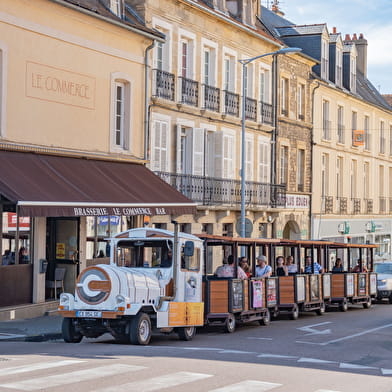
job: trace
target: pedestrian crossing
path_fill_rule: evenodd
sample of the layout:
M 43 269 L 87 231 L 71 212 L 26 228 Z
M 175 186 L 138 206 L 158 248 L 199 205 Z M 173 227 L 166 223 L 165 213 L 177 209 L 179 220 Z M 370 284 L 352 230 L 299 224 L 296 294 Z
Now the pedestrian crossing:
M 184 390 L 196 390 L 212 392 L 277 392 L 291 390 L 287 385 L 266 380 L 248 379 L 242 381 L 240 375 L 235 382 L 230 383 L 226 378 L 212 372 L 199 372 L 167 370 L 158 369 L 145 365 L 143 358 L 133 358 L 133 364 L 127 364 L 117 361 L 103 366 L 101 362 L 82 359 L 66 359 L 40 360 L 42 357 L 36 357 L 30 361 L 39 360 L 34 363 L 23 364 L 19 361 L 9 361 L 0 363 L 0 391 L 50 391 L 62 386 L 63 390 L 71 390 L 71 384 L 86 383 L 76 389 L 85 391 L 104 392 L 130 391 L 147 392 L 164 390 L 168 391 L 175 387 L 177 391 Z M 311 392 L 343 392 L 327 389 L 316 389 Z M 193 389 L 188 388 L 193 385 Z

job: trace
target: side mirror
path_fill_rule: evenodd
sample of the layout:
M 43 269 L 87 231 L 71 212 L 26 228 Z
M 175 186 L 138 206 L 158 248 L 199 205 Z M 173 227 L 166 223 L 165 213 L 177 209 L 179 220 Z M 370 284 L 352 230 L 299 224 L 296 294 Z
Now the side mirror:
M 184 256 L 188 256 L 190 257 L 194 255 L 194 242 L 192 241 L 187 241 L 185 242 L 184 251 Z

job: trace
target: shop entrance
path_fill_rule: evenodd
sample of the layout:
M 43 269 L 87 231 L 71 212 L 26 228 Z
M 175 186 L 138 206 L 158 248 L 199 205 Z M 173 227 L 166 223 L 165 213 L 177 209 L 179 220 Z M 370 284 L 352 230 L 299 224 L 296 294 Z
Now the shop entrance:
M 80 218 L 47 218 L 46 249 L 46 257 L 48 264 L 46 275 L 46 299 L 54 299 L 62 290 L 58 289 L 56 293 L 52 283 L 55 279 L 56 269 L 62 269 L 56 272 L 58 276 L 64 275 L 63 280 L 65 292 L 73 292 L 75 288 L 75 282 L 79 272 L 79 244 L 80 222 Z

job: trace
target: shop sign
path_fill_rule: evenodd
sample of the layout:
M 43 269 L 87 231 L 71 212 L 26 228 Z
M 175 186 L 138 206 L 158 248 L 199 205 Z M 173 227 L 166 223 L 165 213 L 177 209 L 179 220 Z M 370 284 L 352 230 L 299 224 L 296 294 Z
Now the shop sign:
M 99 216 L 98 219 L 98 224 L 102 226 L 104 226 L 108 224 L 108 216 Z M 120 217 L 118 216 L 111 216 L 110 219 L 110 224 L 113 225 L 118 225 L 120 221 Z
M 72 209 L 75 216 L 105 216 L 110 215 L 125 216 L 148 215 L 148 216 L 155 215 L 167 215 L 166 209 L 163 207 L 74 207 Z
M 24 231 L 22 230 L 26 231 L 30 230 L 30 217 L 19 217 L 19 230 Z M 8 223 L 8 229 L 15 230 L 16 230 L 16 224 L 17 222 L 16 213 L 7 213 L 8 215 L 7 219 Z
M 286 208 L 300 208 L 304 209 L 305 208 L 309 208 L 309 196 L 305 195 L 293 195 L 287 194 L 286 197 Z
M 65 244 L 63 243 L 56 243 L 56 259 L 65 259 Z
M 343 222 L 338 225 L 338 232 L 342 234 L 349 234 L 350 232 L 350 226 L 348 222 Z
M 365 133 L 364 130 L 353 130 L 353 146 L 357 147 L 359 146 L 363 146 L 364 144 L 364 137 Z
M 375 232 L 376 228 L 376 224 L 372 221 L 370 221 L 366 223 L 366 231 L 369 232 Z

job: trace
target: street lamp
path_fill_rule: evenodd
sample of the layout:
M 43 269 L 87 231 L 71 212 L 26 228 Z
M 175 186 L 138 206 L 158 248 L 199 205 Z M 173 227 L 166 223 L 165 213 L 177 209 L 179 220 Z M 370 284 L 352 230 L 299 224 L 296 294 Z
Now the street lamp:
M 245 171 L 245 108 L 246 98 L 245 94 L 246 90 L 245 81 L 246 66 L 251 62 L 260 58 L 272 55 L 275 56 L 282 54 L 297 53 L 302 51 L 302 48 L 288 47 L 287 48 L 283 48 L 276 51 L 260 55 L 252 58 L 239 60 L 242 65 L 242 99 L 241 122 L 242 129 L 241 148 L 241 206 L 240 229 L 240 236 L 245 238 Z M 272 92 L 277 96 L 276 95 L 276 91 Z M 273 127 L 276 128 L 276 123 Z

